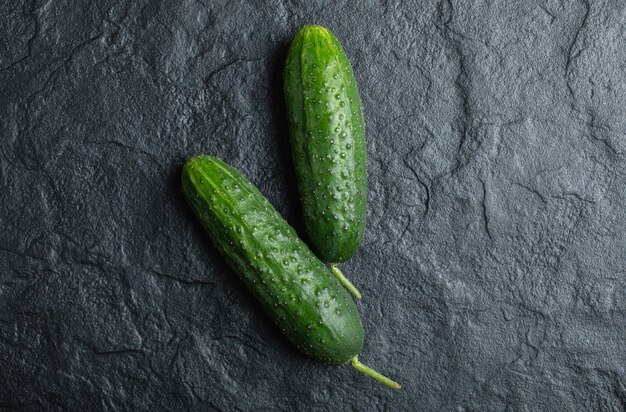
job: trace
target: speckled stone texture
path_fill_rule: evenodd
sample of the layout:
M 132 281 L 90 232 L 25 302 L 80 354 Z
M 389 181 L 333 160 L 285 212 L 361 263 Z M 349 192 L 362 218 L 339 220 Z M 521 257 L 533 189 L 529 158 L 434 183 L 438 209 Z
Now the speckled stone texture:
M 617 411 L 626 410 L 626 110 L 626 3 L 622 0 L 590 1 L 356 1 L 182 1 L 178 2 L 112 1 L 37 1 L 0 3 L 0 410 L 14 410 L 439 411 Z M 326 25 L 338 36 L 353 64 L 363 100 L 369 158 L 368 227 L 357 256 L 341 267 L 365 295 L 359 304 L 367 337 L 360 359 L 401 382 L 403 390 L 396 393 L 348 367 L 329 367 L 305 358 L 289 346 L 202 233 L 180 193 L 179 176 L 185 159 L 198 152 L 217 155 L 244 172 L 301 233 L 302 227 L 286 129 L 281 72 L 290 39 L 302 24 Z

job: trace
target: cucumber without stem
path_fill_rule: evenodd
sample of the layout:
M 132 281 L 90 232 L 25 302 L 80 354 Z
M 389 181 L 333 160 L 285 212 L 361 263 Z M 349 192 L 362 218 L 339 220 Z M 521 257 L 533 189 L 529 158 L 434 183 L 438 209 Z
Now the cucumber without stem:
M 188 202 L 218 249 L 288 339 L 305 354 L 329 364 L 342 364 L 349 361 L 359 370 L 394 388 L 399 388 L 398 384 L 369 369 L 358 361 L 357 355 L 362 348 L 364 336 L 361 320 L 355 304 L 350 296 L 324 265 L 299 238 L 293 229 L 271 205 L 255 186 L 236 170 L 219 159 L 211 156 L 199 155 L 188 160 L 182 171 L 182 188 Z
M 304 217 L 304 225 L 312 247 L 319 256 L 332 264 L 344 262 L 354 255 L 363 237 L 366 217 L 367 177 L 365 131 L 360 99 L 352 68 L 339 42 L 328 29 L 318 26 L 304 26 L 294 37 L 290 46 L 284 70 L 284 85 L 291 144 Z

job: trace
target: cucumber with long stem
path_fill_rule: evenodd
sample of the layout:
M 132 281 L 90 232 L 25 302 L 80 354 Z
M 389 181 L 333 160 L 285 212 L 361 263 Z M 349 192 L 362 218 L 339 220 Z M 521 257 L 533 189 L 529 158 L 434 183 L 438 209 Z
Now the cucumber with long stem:
M 358 370 L 397 390 L 399 385 L 360 363 L 357 357 L 362 348 L 364 336 L 361 320 L 354 301 L 325 265 L 321 262 L 256 187 L 239 172 L 216 157 L 199 155 L 187 160 L 182 173 L 182 186 L 185 197 L 216 247 L 252 293 L 261 303 L 264 309 L 287 338 L 305 354 L 328 364 L 343 364 L 350 362 Z

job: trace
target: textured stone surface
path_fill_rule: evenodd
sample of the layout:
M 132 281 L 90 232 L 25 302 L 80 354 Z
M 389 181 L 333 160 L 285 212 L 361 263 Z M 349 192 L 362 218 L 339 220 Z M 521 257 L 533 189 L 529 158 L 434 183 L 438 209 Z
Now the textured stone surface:
M 0 410 L 390 410 L 515 411 L 560 410 L 621 411 L 626 409 L 626 218 L 625 213 L 626 143 L 626 7 L 624 1 L 524 1 L 358 2 L 280 1 L 82 2 L 33 0 L 0 4 L 0 355 Z M 340 38 L 353 64 L 362 94 L 368 134 L 370 192 L 367 233 L 360 251 L 343 268 L 365 295 L 359 304 L 367 335 L 361 359 L 398 380 L 405 389 L 395 393 L 347 367 L 328 367 L 303 357 L 288 345 L 210 245 L 182 199 L 178 182 L 183 160 L 197 152 L 216 154 L 243 171 L 297 228 L 301 228 L 282 103 L 281 70 L 289 40 L 302 24 L 327 25 Z

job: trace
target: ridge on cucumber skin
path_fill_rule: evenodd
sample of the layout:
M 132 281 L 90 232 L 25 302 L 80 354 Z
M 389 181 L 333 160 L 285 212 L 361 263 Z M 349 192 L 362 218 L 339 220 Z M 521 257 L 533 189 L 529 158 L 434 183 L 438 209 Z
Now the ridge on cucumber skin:
M 367 190 L 366 185 L 367 176 L 366 163 L 365 132 L 359 94 L 350 64 L 340 44 L 330 31 L 320 26 L 304 26 L 294 37 L 288 53 L 284 74 L 284 83 L 291 143 L 304 216 L 304 225 L 312 247 L 321 258 L 332 263 L 341 263 L 353 256 L 361 242 L 364 233 Z

